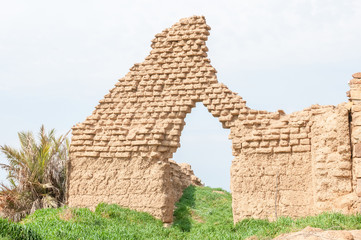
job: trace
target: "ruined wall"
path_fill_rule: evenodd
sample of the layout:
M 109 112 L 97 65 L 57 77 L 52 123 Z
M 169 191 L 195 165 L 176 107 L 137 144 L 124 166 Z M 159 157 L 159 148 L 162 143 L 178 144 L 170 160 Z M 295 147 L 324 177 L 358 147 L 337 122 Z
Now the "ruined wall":
M 350 89 L 348 95 L 350 99 L 349 105 L 350 111 L 350 131 L 351 139 L 350 139 L 352 155 L 352 179 L 353 193 L 356 193 L 357 196 L 353 195 L 349 197 L 355 202 L 356 202 L 354 208 L 358 208 L 358 211 L 360 211 L 361 201 L 360 202 L 361 192 L 361 72 L 353 74 L 353 79 L 349 81 Z
M 190 165 L 186 163 L 183 163 L 179 164 L 172 160 L 169 160 L 170 166 L 170 174 L 171 182 L 172 186 L 171 187 L 173 199 L 172 202 L 177 202 L 181 197 L 185 188 L 191 185 L 198 186 L 203 186 L 203 184 L 199 178 L 195 176 L 193 170 L 192 170 Z
M 235 222 L 245 217 L 275 218 L 277 216 L 290 216 L 295 217 L 315 214 L 327 210 L 335 209 L 333 201 L 352 192 L 351 159 L 349 141 L 348 114 L 348 108 L 344 104 L 336 107 L 332 106 L 322 106 L 315 105 L 302 111 L 287 115 L 282 112 L 272 113 L 256 112 L 252 115 L 248 114 L 239 118 L 244 120 L 238 121 L 234 130 L 231 128 L 235 158 L 232 163 L 231 172 L 231 187 L 233 199 L 233 210 Z M 345 210 L 342 206 L 336 210 Z
M 102 201 L 114 203 L 150 213 L 166 222 L 172 221 L 174 204 L 177 199 L 173 192 L 180 193 L 182 189 L 174 189 L 171 179 L 171 164 L 169 160 L 180 145 L 180 135 L 185 123 L 184 119 L 197 102 L 201 101 L 216 118 L 226 127 L 230 127 L 240 109 L 245 108 L 245 102 L 236 94 L 231 92 L 226 86 L 217 82 L 216 71 L 211 65 L 206 53 L 208 49 L 205 44 L 210 28 L 205 23 L 204 17 L 192 17 L 181 21 L 157 35 L 152 41 L 152 51 L 143 63 L 135 64 L 124 78 L 120 79 L 113 89 L 100 102 L 91 116 L 73 128 L 73 134 L 70 152 L 68 191 L 68 205 L 73 206 L 94 206 Z
M 83 122 L 74 126 L 70 154 L 68 184 L 68 205 L 73 206 L 82 206 L 93 207 L 100 202 L 115 203 L 138 210 L 148 212 L 166 222 L 171 222 L 175 202 L 180 198 L 183 189 L 190 184 L 201 184 L 186 165 L 179 165 L 170 159 L 180 145 L 180 135 L 185 123 L 184 119 L 197 102 L 202 102 L 211 114 L 218 119 L 224 128 L 229 128 L 234 158 L 231 169 L 231 184 L 234 220 L 238 221 L 245 217 L 273 218 L 277 216 L 300 216 L 313 214 L 326 210 L 353 211 L 355 200 L 355 182 L 361 182 L 361 173 L 356 179 L 353 166 L 357 160 L 351 157 L 349 118 L 359 108 L 344 104 L 337 106 L 321 106 L 315 105 L 305 110 L 287 115 L 282 111 L 274 112 L 261 111 L 249 109 L 242 98 L 217 81 L 216 72 L 207 56 L 207 48 L 205 42 L 208 38 L 210 27 L 206 25 L 204 17 L 192 17 L 184 19 L 157 35 L 152 41 L 152 50 L 144 62 L 134 65 L 126 76 L 118 81 L 115 86 L 99 103 L 92 115 Z M 360 143 L 356 128 L 352 132 L 354 149 L 358 149 L 356 144 Z

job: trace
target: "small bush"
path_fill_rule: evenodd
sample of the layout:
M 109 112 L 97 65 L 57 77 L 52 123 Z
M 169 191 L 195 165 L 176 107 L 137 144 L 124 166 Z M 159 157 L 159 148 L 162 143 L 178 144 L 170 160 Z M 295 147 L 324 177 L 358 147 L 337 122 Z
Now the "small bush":
M 9 186 L 0 182 L 0 206 L 5 217 L 17 222 L 27 215 L 33 213 L 36 209 L 62 206 L 65 200 L 66 166 L 66 162 L 68 158 L 69 146 L 69 142 L 66 136 L 56 137 L 54 129 L 47 133 L 42 125 L 37 139 L 32 132 L 22 132 L 18 133 L 21 147 L 16 149 L 6 145 L 0 146 L 0 151 L 7 157 L 8 164 L 4 164 L 0 163 L 0 168 L 4 169 L 8 174 Z

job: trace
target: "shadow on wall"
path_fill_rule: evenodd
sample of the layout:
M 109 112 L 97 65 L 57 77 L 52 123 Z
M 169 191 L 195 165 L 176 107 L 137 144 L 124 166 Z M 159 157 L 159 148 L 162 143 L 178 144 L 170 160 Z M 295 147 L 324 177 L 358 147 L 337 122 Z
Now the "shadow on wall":
M 181 198 L 176 204 L 176 208 L 174 212 L 174 217 L 175 217 L 173 225 L 174 226 L 178 228 L 182 231 L 188 232 L 191 230 L 192 226 L 192 215 L 191 208 L 194 208 L 195 202 L 195 186 L 192 186 L 192 185 L 185 189 Z
M 195 175 L 200 178 L 205 185 L 216 188 L 219 187 L 228 191 L 230 191 L 230 171 L 231 163 L 233 158 L 232 153 L 232 144 L 228 137 L 231 130 L 222 128 L 222 124 L 208 112 L 207 108 L 199 101 L 186 118 L 186 124 L 181 134 L 181 146 L 173 156 L 173 159 L 178 163 L 186 163 L 190 164 Z

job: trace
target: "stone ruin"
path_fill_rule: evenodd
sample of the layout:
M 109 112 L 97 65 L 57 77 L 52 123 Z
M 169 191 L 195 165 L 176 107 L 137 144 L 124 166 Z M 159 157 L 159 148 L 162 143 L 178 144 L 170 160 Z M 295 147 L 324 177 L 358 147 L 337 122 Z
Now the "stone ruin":
M 156 35 L 151 44 L 152 50 L 142 63 L 135 64 L 124 78 L 120 79 L 85 121 L 74 126 L 68 166 L 68 205 L 74 207 L 94 207 L 101 202 L 114 203 L 151 214 L 165 222 L 172 222 L 175 202 L 180 198 L 184 189 L 191 184 L 200 185 L 200 180 L 195 177 L 189 165 L 180 165 L 170 159 L 180 146 L 180 136 L 185 123 L 184 119 L 197 102 L 202 102 L 211 114 L 218 119 L 224 128 L 230 129 L 234 159 L 231 168 L 231 185 L 233 214 L 235 223 L 246 217 L 263 218 L 274 218 L 278 216 L 297 217 L 316 214 L 326 211 L 357 212 L 360 205 L 361 187 L 361 73 L 354 74 L 350 83 L 349 102 L 333 106 L 314 105 L 301 111 L 286 115 L 283 111 L 271 112 L 249 109 L 242 98 L 217 80 L 216 71 L 208 59 L 206 42 L 210 28 L 203 17 L 195 16 L 183 19 L 171 27 Z

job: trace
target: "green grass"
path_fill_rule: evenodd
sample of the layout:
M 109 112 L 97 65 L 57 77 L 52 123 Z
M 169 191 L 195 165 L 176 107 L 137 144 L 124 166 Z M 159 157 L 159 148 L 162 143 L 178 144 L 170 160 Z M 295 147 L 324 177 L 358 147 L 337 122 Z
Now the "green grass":
M 146 213 L 141 213 L 131 210 L 122 208 L 116 205 L 99 204 L 94 212 L 87 209 L 69 209 L 65 208 L 55 209 L 45 209 L 39 210 L 24 220 L 24 224 L 39 233 L 43 239 L 130 239 L 157 239 L 178 238 L 177 233 L 168 228 L 163 228 L 163 223 Z
M 50 209 L 42 209 L 29 216 L 19 225 L 31 230 L 39 235 L 41 239 L 81 239 L 193 239 L 244 239 L 251 236 L 257 236 L 261 239 L 270 239 L 282 233 L 299 230 L 309 226 L 325 229 L 361 229 L 361 215 L 354 215 L 348 216 L 335 213 L 326 213 L 313 217 L 302 218 L 295 220 L 288 218 L 280 218 L 273 223 L 266 220 L 246 219 L 234 225 L 231 206 L 231 194 L 223 190 L 206 187 L 195 187 L 191 186 L 184 190 L 183 196 L 177 204 L 174 214 L 174 222 L 172 226 L 167 228 L 158 220 L 146 213 L 142 213 L 122 208 L 116 205 L 99 204 L 94 212 L 87 209 L 68 208 Z M 11 236 L 3 236 L 0 240 L 11 239 Z
M 0 240 L 8 239 L 17 240 L 22 240 L 26 239 L 33 240 L 39 240 L 41 239 L 39 235 L 33 230 L 26 226 L 20 224 L 16 224 L 5 219 L 0 218 Z

